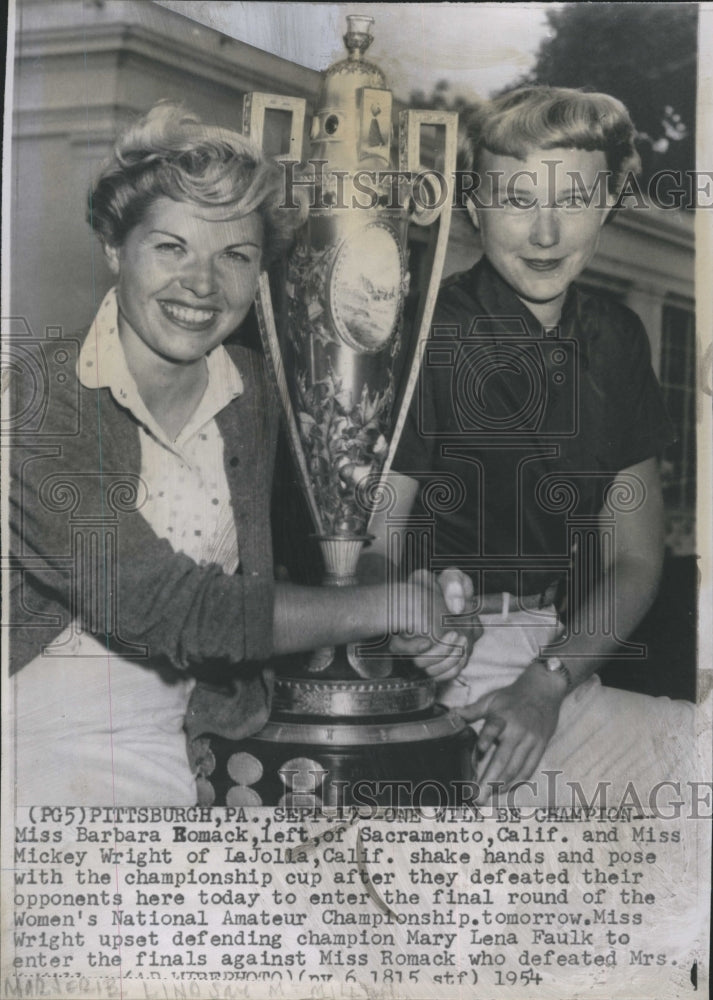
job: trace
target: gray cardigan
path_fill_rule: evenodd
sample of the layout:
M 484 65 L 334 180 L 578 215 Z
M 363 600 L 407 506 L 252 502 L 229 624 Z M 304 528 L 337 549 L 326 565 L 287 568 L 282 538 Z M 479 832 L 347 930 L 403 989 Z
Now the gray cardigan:
M 240 547 L 240 570 L 228 576 L 217 566 L 200 566 L 156 535 L 137 509 L 141 457 L 138 424 L 130 412 L 116 403 L 108 389 L 88 390 L 56 362 L 61 344 L 55 341 L 44 353 L 45 368 L 41 384 L 22 377 L 14 387 L 13 414 L 19 414 L 12 438 L 9 509 L 11 578 L 9 628 L 11 670 L 17 670 L 36 656 L 74 619 L 111 650 L 161 670 L 191 671 L 199 680 L 188 710 L 187 730 L 192 737 L 208 730 L 238 739 L 259 729 L 269 714 L 270 689 L 257 662 L 271 654 L 274 589 L 269 513 L 278 411 L 265 377 L 262 357 L 246 347 L 225 344 L 243 377 L 244 391 L 215 417 L 225 444 L 225 465 Z M 26 420 L 23 415 L 38 413 L 37 400 L 42 399 L 41 419 Z

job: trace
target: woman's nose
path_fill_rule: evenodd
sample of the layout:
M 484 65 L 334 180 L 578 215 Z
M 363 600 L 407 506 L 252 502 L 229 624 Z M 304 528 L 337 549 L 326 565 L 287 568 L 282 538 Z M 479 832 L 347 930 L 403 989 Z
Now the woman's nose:
M 559 226 L 555 209 L 536 206 L 535 213 L 530 234 L 530 242 L 534 245 L 545 247 L 549 247 L 555 245 L 559 242 Z
M 193 260 L 185 264 L 180 273 L 180 283 L 183 288 L 192 292 L 199 297 L 204 298 L 216 292 L 216 281 L 212 261 Z

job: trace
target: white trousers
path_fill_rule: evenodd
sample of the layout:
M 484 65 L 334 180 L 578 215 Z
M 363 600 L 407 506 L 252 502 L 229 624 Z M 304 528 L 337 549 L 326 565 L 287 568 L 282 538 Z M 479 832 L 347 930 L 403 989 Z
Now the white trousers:
M 18 805 L 170 806 L 195 804 L 197 797 L 195 780 L 189 768 L 183 722 L 193 682 L 189 679 L 164 680 L 156 670 L 109 655 L 78 655 L 75 648 L 66 656 L 39 656 L 13 677 L 11 690 L 15 720 L 15 783 Z

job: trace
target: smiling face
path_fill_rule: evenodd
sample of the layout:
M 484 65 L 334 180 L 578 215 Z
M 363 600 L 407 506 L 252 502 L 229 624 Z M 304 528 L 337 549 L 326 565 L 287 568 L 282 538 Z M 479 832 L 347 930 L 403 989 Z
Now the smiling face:
M 525 160 L 493 153 L 484 148 L 478 168 L 483 183 L 478 193 L 479 204 L 474 210 L 485 253 L 494 267 L 542 324 L 557 324 L 569 284 L 583 271 L 596 252 L 600 230 L 610 208 L 606 195 L 606 158 L 604 152 L 573 149 L 533 150 Z
M 228 337 L 244 319 L 255 297 L 260 268 L 263 233 L 262 221 L 257 211 L 237 220 L 220 219 L 220 211 L 160 196 L 151 205 L 140 222 L 131 230 L 121 247 L 105 247 L 111 270 L 118 276 L 117 293 L 120 312 L 120 334 L 126 351 L 143 364 L 161 361 L 182 365 L 198 361 Z

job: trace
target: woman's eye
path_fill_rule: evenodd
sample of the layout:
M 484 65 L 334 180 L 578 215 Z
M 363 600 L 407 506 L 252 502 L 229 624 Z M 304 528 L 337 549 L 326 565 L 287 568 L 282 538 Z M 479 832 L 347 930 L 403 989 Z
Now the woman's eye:
M 513 195 L 506 198 L 504 203 L 506 207 L 515 208 L 521 210 L 531 208 L 533 205 L 533 199 L 523 195 L 521 196 Z
M 251 260 L 250 255 L 242 251 L 234 250 L 227 250 L 224 255 L 228 260 L 237 262 L 250 263 Z
M 162 253 L 171 254 L 176 254 L 182 253 L 184 249 L 181 244 L 167 241 L 156 245 L 156 249 Z
M 569 210 L 579 210 L 583 208 L 585 204 L 583 198 L 576 196 L 571 196 L 563 199 L 558 203 L 558 207 Z

